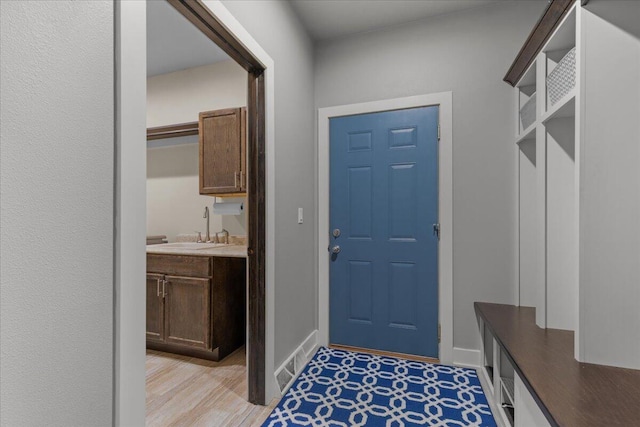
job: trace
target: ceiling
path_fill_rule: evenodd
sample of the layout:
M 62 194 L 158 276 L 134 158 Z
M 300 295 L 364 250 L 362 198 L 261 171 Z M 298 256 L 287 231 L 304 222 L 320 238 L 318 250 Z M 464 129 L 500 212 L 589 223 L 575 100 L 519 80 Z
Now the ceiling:
M 208 64 L 229 59 L 227 55 L 213 42 L 169 4 L 164 0 L 147 1 L 147 76 L 157 75 Z
M 467 9 L 480 7 L 496 2 L 496 0 L 345 0 L 290 0 L 293 7 L 314 40 L 325 40 L 400 24 Z
M 504 0 L 289 0 L 307 30 L 314 40 L 326 40 L 369 31 L 454 12 L 481 7 Z M 147 0 L 147 76 L 162 74 L 230 59 L 221 49 L 178 12 L 166 0 Z

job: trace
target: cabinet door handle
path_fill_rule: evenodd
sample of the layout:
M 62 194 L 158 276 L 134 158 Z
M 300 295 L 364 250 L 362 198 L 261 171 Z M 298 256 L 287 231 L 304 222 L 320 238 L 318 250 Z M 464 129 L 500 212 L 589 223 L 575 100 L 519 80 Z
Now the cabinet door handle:
M 238 186 L 238 175 L 237 171 L 235 172 L 234 173 L 234 187 L 237 188 Z
M 160 295 L 160 283 L 161 279 L 159 277 L 157 280 L 157 297 L 161 296 Z

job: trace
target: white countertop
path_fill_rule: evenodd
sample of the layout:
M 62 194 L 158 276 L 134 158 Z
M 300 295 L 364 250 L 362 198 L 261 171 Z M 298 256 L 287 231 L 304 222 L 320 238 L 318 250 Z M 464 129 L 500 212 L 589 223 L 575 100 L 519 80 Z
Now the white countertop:
M 191 242 L 174 243 L 151 245 L 146 245 L 146 252 L 154 254 L 190 255 L 199 256 L 236 257 L 243 258 L 247 258 L 247 247 L 243 245 L 195 243 Z

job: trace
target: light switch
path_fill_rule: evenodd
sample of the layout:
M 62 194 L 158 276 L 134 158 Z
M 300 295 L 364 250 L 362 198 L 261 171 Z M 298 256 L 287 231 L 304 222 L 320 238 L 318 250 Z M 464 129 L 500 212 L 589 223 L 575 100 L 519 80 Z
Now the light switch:
M 298 208 L 298 224 L 302 224 L 303 222 L 303 208 L 299 207 L 301 208 Z

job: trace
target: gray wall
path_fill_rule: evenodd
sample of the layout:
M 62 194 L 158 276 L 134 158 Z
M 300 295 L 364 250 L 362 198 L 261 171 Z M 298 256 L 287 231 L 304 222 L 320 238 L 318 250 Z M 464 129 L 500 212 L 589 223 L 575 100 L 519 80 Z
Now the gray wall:
M 517 281 L 515 268 L 517 260 L 516 238 L 517 190 L 515 132 L 512 90 L 502 78 L 545 6 L 545 1 L 505 2 L 500 4 L 434 18 L 384 30 L 321 43 L 316 51 L 316 108 L 445 91 L 453 91 L 453 212 L 454 347 L 479 349 L 479 339 L 473 305 L 476 300 L 514 304 Z
M 0 86 L 1 90 L 0 223 L 1 360 L 0 365 L 0 419 L 3 426 L 81 426 L 112 425 L 113 306 L 114 62 L 113 3 L 105 2 L 25 2 L 1 1 L 0 6 Z
M 275 232 L 276 257 L 275 264 L 275 367 L 279 366 L 316 327 L 316 295 L 317 279 L 315 241 L 315 162 L 313 98 L 313 45 L 287 1 L 237 1 L 223 0 L 224 5 L 273 59 L 275 70 L 275 201 L 276 205 Z M 304 207 L 304 224 L 297 225 L 297 207 Z

